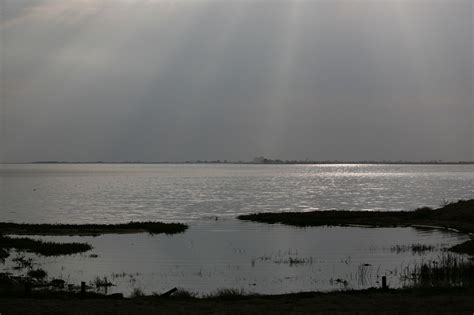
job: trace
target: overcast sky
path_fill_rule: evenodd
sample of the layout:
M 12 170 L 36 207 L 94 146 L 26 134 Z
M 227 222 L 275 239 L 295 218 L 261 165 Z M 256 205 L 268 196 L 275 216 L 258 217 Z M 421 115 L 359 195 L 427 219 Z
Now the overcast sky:
M 416 0 L 328 0 L 324 1 L 226 0 L 0 0 L 0 104 L 1 126 L 0 159 L 6 161 L 65 160 L 71 161 L 120 160 L 173 161 L 204 159 L 249 160 L 258 155 L 282 159 L 347 160 L 474 160 L 473 0 L 424 1 Z

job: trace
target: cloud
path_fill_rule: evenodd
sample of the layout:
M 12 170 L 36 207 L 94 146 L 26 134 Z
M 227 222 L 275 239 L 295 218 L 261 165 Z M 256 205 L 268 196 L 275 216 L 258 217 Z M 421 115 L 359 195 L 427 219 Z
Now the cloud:
M 205 159 L 247 160 L 261 154 L 281 158 L 341 159 L 473 160 L 473 25 L 471 1 L 356 1 L 178 1 L 41 1 L 6 1 L 0 24 L 2 51 L 1 83 L 2 105 L 2 160 L 9 161 L 53 160 L 143 160 L 147 161 Z

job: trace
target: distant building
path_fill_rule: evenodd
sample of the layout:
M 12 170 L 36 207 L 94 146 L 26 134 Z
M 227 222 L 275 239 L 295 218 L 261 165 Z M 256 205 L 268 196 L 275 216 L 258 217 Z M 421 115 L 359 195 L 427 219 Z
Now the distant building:
M 253 160 L 253 163 L 258 164 L 262 164 L 266 162 L 268 160 L 265 157 L 261 156 L 257 157 L 256 156 Z

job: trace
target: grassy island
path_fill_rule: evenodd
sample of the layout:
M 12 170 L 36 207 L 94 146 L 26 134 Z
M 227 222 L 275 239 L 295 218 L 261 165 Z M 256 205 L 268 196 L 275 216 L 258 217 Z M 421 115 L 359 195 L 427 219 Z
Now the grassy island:
M 465 201 L 461 200 L 438 209 L 434 209 L 426 207 L 411 211 L 340 211 L 336 210 L 326 211 L 298 212 L 260 213 L 239 216 L 238 219 L 272 224 L 277 223 L 303 227 L 316 226 L 337 226 L 360 225 L 375 227 L 416 226 L 434 226 L 446 228 L 452 228 L 464 232 L 474 233 L 474 200 Z
M 92 249 L 92 246 L 86 243 L 64 243 L 48 242 L 26 238 L 14 238 L 6 236 L 0 236 L 0 259 L 8 258 L 10 249 L 15 249 L 18 251 L 22 251 L 29 252 L 46 256 L 55 256 L 76 254 L 88 251 Z
M 474 199 L 472 200 L 461 200 L 457 202 L 447 204 L 439 209 L 434 209 L 427 207 L 420 208 L 413 211 L 395 211 L 391 212 L 373 211 L 338 211 L 334 210 L 328 211 L 296 212 L 260 213 L 239 216 L 238 219 L 271 224 L 277 223 L 302 227 L 321 226 L 344 226 L 359 225 L 373 227 L 418 226 L 437 227 L 457 230 L 461 232 L 474 233 Z M 459 253 L 474 254 L 474 241 L 472 240 L 451 248 L 451 250 Z
M 132 222 L 121 224 L 42 224 L 10 223 L 0 222 L 0 232 L 4 234 L 29 235 L 66 235 L 71 236 L 75 235 L 86 236 L 93 236 L 105 234 L 118 234 L 141 233 L 146 232 L 152 234 L 158 234 L 162 233 L 167 234 L 183 233 L 188 227 L 187 225 L 180 223 L 146 222 Z
M 6 235 L 43 235 L 66 236 L 95 236 L 103 234 L 145 233 L 156 234 L 174 234 L 183 232 L 189 227 L 181 223 L 143 222 L 131 222 L 123 224 L 33 224 L 5 223 L 0 223 L 0 261 L 8 257 L 11 249 L 15 249 L 18 251 L 29 252 L 46 256 L 52 256 L 67 255 L 86 252 L 92 249 L 92 245 L 85 243 L 63 243 L 47 242 L 26 238 L 11 237 Z

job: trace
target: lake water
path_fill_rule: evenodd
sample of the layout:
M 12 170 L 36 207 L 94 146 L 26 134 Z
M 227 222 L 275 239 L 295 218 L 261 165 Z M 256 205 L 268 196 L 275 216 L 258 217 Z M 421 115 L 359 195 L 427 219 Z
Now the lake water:
M 1 165 L 0 170 L 0 221 L 24 222 L 97 223 L 127 222 L 133 220 L 157 220 L 187 222 L 191 227 L 185 233 L 173 236 L 140 234 L 126 235 L 105 235 L 97 237 L 39 237 L 49 240 L 90 242 L 95 248 L 87 254 L 52 258 L 34 257 L 36 262 L 53 277 L 60 277 L 71 283 L 91 281 L 96 277 L 106 277 L 116 285 L 110 292 L 130 293 L 133 288 L 139 288 L 148 293 L 161 292 L 176 286 L 203 293 L 211 292 L 219 288 L 241 288 L 249 292 L 280 293 L 307 290 L 327 290 L 379 286 L 380 277 L 386 275 L 392 288 L 403 285 L 400 275 L 405 268 L 423 260 L 435 259 L 442 254 L 442 249 L 466 240 L 467 236 L 452 232 L 406 228 L 352 228 L 332 227 L 301 228 L 238 221 L 234 218 L 239 214 L 267 211 L 303 211 L 337 209 L 394 211 L 414 209 L 421 206 L 439 206 L 442 200 L 474 199 L 474 166 L 376 165 L 124 165 L 113 164 L 39 165 Z M 409 250 L 395 251 L 395 245 L 408 246 L 417 243 L 434 245 L 435 250 L 417 254 Z M 11 271 L 13 254 L 0 269 Z M 96 259 L 89 254 L 98 254 Z
M 234 218 L 239 214 L 268 211 L 303 211 L 337 209 L 354 210 L 410 210 L 422 206 L 439 206 L 443 199 L 453 200 L 474 198 L 474 165 L 425 166 L 387 165 L 157 165 L 88 165 L 0 165 L 0 220 L 19 222 L 103 222 L 107 223 L 140 220 L 189 221 L 214 217 Z

